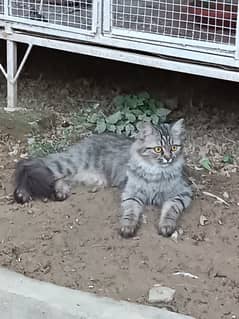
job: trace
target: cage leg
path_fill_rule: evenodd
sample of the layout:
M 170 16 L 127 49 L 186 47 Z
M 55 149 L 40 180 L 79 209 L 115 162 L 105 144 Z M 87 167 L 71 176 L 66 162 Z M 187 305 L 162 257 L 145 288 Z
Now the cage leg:
M 7 108 L 4 109 L 7 111 L 15 111 L 17 107 L 17 81 L 14 81 L 14 77 L 16 73 L 17 69 L 17 43 L 13 41 L 9 40 L 7 40 Z
M 30 53 L 32 48 L 32 44 L 29 44 L 27 49 L 19 66 L 18 68 L 17 65 L 17 44 L 15 41 L 7 40 L 7 107 L 4 109 L 7 111 L 15 111 L 20 109 L 21 108 L 17 108 L 17 80 Z

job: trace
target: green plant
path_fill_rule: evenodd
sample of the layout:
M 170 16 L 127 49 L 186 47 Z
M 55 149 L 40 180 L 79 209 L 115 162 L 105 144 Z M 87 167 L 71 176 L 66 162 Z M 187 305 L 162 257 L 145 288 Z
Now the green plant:
M 64 140 L 51 139 L 38 135 L 34 137 L 29 139 L 28 144 L 28 151 L 31 156 L 36 157 L 43 157 L 50 153 L 58 152 L 63 150 L 65 146 Z
M 234 161 L 232 156 L 228 154 L 225 154 L 223 158 L 223 162 L 226 164 L 233 164 Z
M 204 158 L 200 161 L 201 166 L 205 169 L 209 171 L 213 170 L 212 169 L 212 164 L 210 160 L 206 157 Z
M 146 92 L 136 95 L 121 95 L 114 98 L 113 103 L 115 110 L 112 114 L 106 115 L 102 112 L 96 112 L 88 116 L 87 122 L 91 123 L 95 125 L 95 131 L 98 133 L 109 132 L 113 132 L 117 134 L 123 134 L 127 136 L 132 136 L 137 130 L 139 123 L 143 121 L 148 121 L 155 125 L 165 121 L 170 110 L 166 109 L 161 102 L 150 97 L 148 93 Z

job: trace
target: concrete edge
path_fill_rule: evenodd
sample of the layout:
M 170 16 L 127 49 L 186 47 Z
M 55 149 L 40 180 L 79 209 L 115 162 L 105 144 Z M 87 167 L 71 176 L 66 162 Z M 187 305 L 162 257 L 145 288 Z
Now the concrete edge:
M 167 311 L 167 310 L 149 306 L 140 305 L 123 301 L 117 301 L 110 298 L 100 297 L 93 294 L 67 288 L 48 283 L 35 280 L 24 276 L 15 272 L 10 271 L 4 268 L 0 268 L 0 318 L 24 319 L 31 318 L 36 319 L 40 318 L 49 319 L 58 319 L 62 318 L 69 319 L 155 319 L 194 319 L 191 317 L 187 316 Z M 14 316 L 6 316 L 8 310 L 8 314 L 10 309 L 14 309 Z M 36 309 L 41 309 L 41 314 L 36 315 Z M 32 311 L 34 311 L 34 316 L 32 316 Z M 24 317 L 21 315 L 25 313 Z

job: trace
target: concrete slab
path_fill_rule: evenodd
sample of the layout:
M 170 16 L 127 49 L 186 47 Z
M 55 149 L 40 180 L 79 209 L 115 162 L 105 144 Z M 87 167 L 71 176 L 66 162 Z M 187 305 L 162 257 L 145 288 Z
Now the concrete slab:
M 20 274 L 1 268 L 0 269 L 0 318 L 3 319 L 194 319 L 191 317 L 178 314 L 154 307 L 140 305 L 122 301 L 116 301 L 112 299 L 99 297 L 93 294 L 58 286 L 48 283 L 42 282 L 28 278 Z

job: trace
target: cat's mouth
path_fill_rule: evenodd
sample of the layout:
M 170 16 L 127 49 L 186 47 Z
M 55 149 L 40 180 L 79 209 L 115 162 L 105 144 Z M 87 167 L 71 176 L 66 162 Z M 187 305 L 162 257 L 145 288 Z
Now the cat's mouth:
M 173 161 L 173 160 L 171 157 L 170 159 L 166 160 L 168 159 L 164 159 L 162 160 L 161 158 L 160 163 L 160 164 L 164 166 L 170 165 Z

